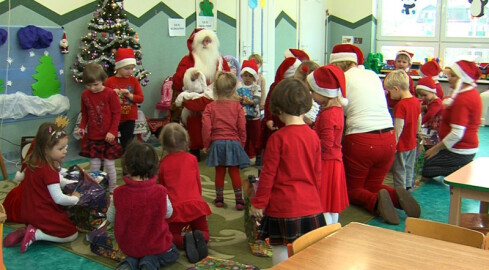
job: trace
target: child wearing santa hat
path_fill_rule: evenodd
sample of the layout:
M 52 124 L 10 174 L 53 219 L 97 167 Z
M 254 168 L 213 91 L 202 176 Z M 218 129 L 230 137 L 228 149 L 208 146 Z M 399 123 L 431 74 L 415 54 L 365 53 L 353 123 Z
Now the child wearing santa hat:
M 336 66 L 332 65 L 327 65 L 317 69 L 307 76 L 307 82 L 312 91 L 312 97 L 320 106 L 320 111 L 317 117 L 314 127 L 321 141 L 321 154 L 322 166 L 320 197 L 322 203 L 326 224 L 330 224 L 337 223 L 339 219 L 339 214 L 349 205 L 345 173 L 342 158 L 342 146 L 341 144 L 344 126 L 344 117 L 343 106 L 347 106 L 346 91 L 346 82 L 343 70 Z
M 113 89 L 119 96 L 121 107 L 121 117 L 118 130 L 120 134 L 120 143 L 124 151 L 128 144 L 133 140 L 134 136 L 135 122 L 138 117 L 138 109 L 137 105 L 144 101 L 144 96 L 138 79 L 132 75 L 137 62 L 135 57 L 134 52 L 131 48 L 119 48 L 116 53 L 115 58 L 115 75 L 108 78 L 105 83 L 105 86 Z
M 256 83 L 258 76 L 258 66 L 255 60 L 244 60 L 240 71 L 241 80 L 238 85 L 237 92 L 240 102 L 243 107 L 246 119 L 246 142 L 244 148 L 250 159 L 256 156 L 255 164 L 259 166 L 261 165 L 261 152 L 260 129 L 261 109 L 260 111 L 261 95 L 261 87 Z
M 423 101 L 422 109 L 422 122 L 421 120 L 422 127 L 421 132 L 423 136 L 423 143 L 426 149 L 439 142 L 438 134 L 438 130 L 440 123 L 442 110 L 443 108 L 442 101 L 436 94 L 437 90 L 435 82 L 431 77 L 424 77 L 419 79 L 416 88 L 418 94 Z
M 384 81 L 384 87 L 389 92 L 392 99 L 398 101 L 394 108 L 394 128 L 396 136 L 397 146 L 397 150 L 394 161 L 392 165 L 391 171 L 393 175 L 394 185 L 395 189 L 402 188 L 408 190 L 414 187 L 415 175 L 414 175 L 416 160 L 417 132 L 420 125 L 421 117 L 421 108 L 418 99 L 411 94 L 409 90 L 409 77 L 405 71 L 401 70 L 394 70 Z
M 436 95 L 441 99 L 443 99 L 444 95 L 444 93 L 441 85 L 439 81 L 437 80 L 439 75 L 441 71 L 441 69 L 438 63 L 435 59 L 430 60 L 432 61 L 428 61 L 420 67 L 420 76 L 423 77 L 431 77 L 435 83 L 436 89 Z
M 299 66 L 296 70 L 294 77 L 295 78 L 300 80 L 307 84 L 307 83 L 306 79 L 308 75 L 318 68 L 319 68 L 319 65 L 313 61 L 308 60 L 304 60 Z M 304 115 L 304 121 L 308 124 L 312 126 L 313 126 L 320 109 L 318 104 L 317 103 L 313 101 L 311 109 Z
M 309 55 L 304 51 L 303 50 L 290 48 L 291 49 L 287 49 L 284 53 L 285 58 L 290 57 L 294 57 L 298 59 L 302 62 L 305 61 L 309 61 L 310 59 Z
M 410 93 L 414 96 L 416 96 L 416 93 L 413 80 L 412 79 L 409 75 L 409 70 L 412 64 L 412 59 L 414 55 L 414 54 L 406 50 L 401 50 L 397 52 L 395 60 L 395 70 L 403 70 L 408 74 L 409 80 L 409 89 Z M 385 89 L 387 96 L 388 104 L 390 108 L 394 108 L 397 102 L 397 100 L 393 99 L 390 97 L 390 93 Z M 386 77 L 390 76 L 388 74 Z
M 262 147 L 265 148 L 269 137 L 273 132 L 284 126 L 283 122 L 279 118 L 278 116 L 272 114 L 270 110 L 270 99 L 273 91 L 276 85 L 281 81 L 286 78 L 290 78 L 294 76 L 296 70 L 301 63 L 301 61 L 294 57 L 289 57 L 284 59 L 278 68 L 275 75 L 275 79 L 270 88 L 267 95 L 265 102 L 264 112 L 264 116 L 262 120 Z
M 261 71 L 259 71 L 256 83 L 260 86 L 261 92 L 261 98 L 260 109 L 263 110 L 265 106 L 265 102 L 267 94 L 266 81 L 266 79 L 264 75 Z M 257 63 L 258 69 L 258 71 L 262 67 L 263 63 L 263 60 L 260 54 L 253 54 L 249 56 L 248 60 L 253 60 Z
M 442 102 L 446 106 L 442 113 L 442 120 L 439 128 L 440 142 L 425 152 L 425 161 L 422 174 L 425 177 L 447 176 L 472 161 L 478 150 L 479 143 L 478 136 L 478 130 L 481 120 L 482 103 L 476 83 L 481 73 L 477 65 L 473 61 L 461 60 L 455 63 L 447 69 L 448 81 L 453 91 L 451 96 Z

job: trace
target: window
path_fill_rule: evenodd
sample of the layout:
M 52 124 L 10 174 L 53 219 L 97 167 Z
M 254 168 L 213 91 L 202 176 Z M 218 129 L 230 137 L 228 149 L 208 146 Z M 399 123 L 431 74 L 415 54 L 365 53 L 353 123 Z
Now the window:
M 382 52 L 386 60 L 395 58 L 396 52 L 402 49 L 414 52 L 414 62 L 424 63 L 426 58 L 439 57 L 441 66 L 450 65 L 454 62 L 467 56 L 479 63 L 489 63 L 489 3 L 484 9 L 484 16 L 478 18 L 471 15 L 471 4 L 467 1 L 455 0 L 394 1 L 390 0 L 378 0 L 378 16 L 379 22 L 377 30 L 377 51 Z

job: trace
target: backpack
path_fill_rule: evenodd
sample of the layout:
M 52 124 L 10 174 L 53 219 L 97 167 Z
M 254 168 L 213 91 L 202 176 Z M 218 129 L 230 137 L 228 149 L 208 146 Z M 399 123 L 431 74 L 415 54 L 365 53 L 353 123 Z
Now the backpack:
M 173 80 L 172 76 L 168 76 L 164 81 L 161 88 L 161 99 L 156 105 L 156 109 L 164 111 L 169 110 L 171 104 L 173 92 L 172 86 L 173 82 Z

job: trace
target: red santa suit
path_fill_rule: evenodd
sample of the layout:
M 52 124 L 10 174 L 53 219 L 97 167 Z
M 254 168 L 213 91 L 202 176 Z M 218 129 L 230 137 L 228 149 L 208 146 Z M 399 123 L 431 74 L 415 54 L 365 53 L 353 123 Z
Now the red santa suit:
M 197 45 L 201 44 L 204 39 L 208 37 L 212 40 L 211 45 L 216 51 L 219 47 L 219 41 L 215 33 L 211 30 L 196 28 L 187 40 L 187 46 L 189 53 L 182 58 L 178 65 L 175 73 L 173 76 L 173 93 L 171 111 L 171 116 L 172 120 L 179 120 L 181 111 L 175 104 L 174 101 L 179 94 L 183 91 L 184 77 L 185 73 L 189 68 L 194 67 L 201 71 L 206 76 L 208 85 L 210 85 L 214 80 L 215 75 L 217 71 L 230 71 L 230 68 L 224 58 L 218 54 L 215 68 L 210 68 L 214 64 L 212 63 L 202 61 L 200 57 L 195 52 Z M 189 104 L 189 110 L 196 109 L 201 109 L 202 112 L 206 104 L 205 102 L 196 101 L 197 104 Z M 204 107 L 200 106 L 205 103 Z M 186 104 L 184 104 L 185 108 Z

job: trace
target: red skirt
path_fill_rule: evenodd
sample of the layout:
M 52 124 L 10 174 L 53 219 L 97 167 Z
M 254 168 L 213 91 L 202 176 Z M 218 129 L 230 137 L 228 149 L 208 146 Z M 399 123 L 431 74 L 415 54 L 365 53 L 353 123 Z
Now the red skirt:
M 323 210 L 325 212 L 335 213 L 339 213 L 350 205 L 349 204 L 347 189 L 345 173 L 344 169 L 343 162 L 339 160 L 322 160 L 322 173 L 321 192 L 320 194 L 322 202 Z
M 87 140 L 87 142 L 83 145 L 79 155 L 90 158 L 97 158 L 102 159 L 114 160 L 122 156 L 122 148 L 120 144 L 116 141 L 109 143 L 103 140 Z
M 7 217 L 7 221 L 12 222 L 21 223 L 25 223 L 25 222 L 21 217 L 20 208 L 22 200 L 23 183 L 25 182 L 21 181 L 19 185 L 12 189 L 6 196 L 4 200 L 3 205 L 5 209 Z

